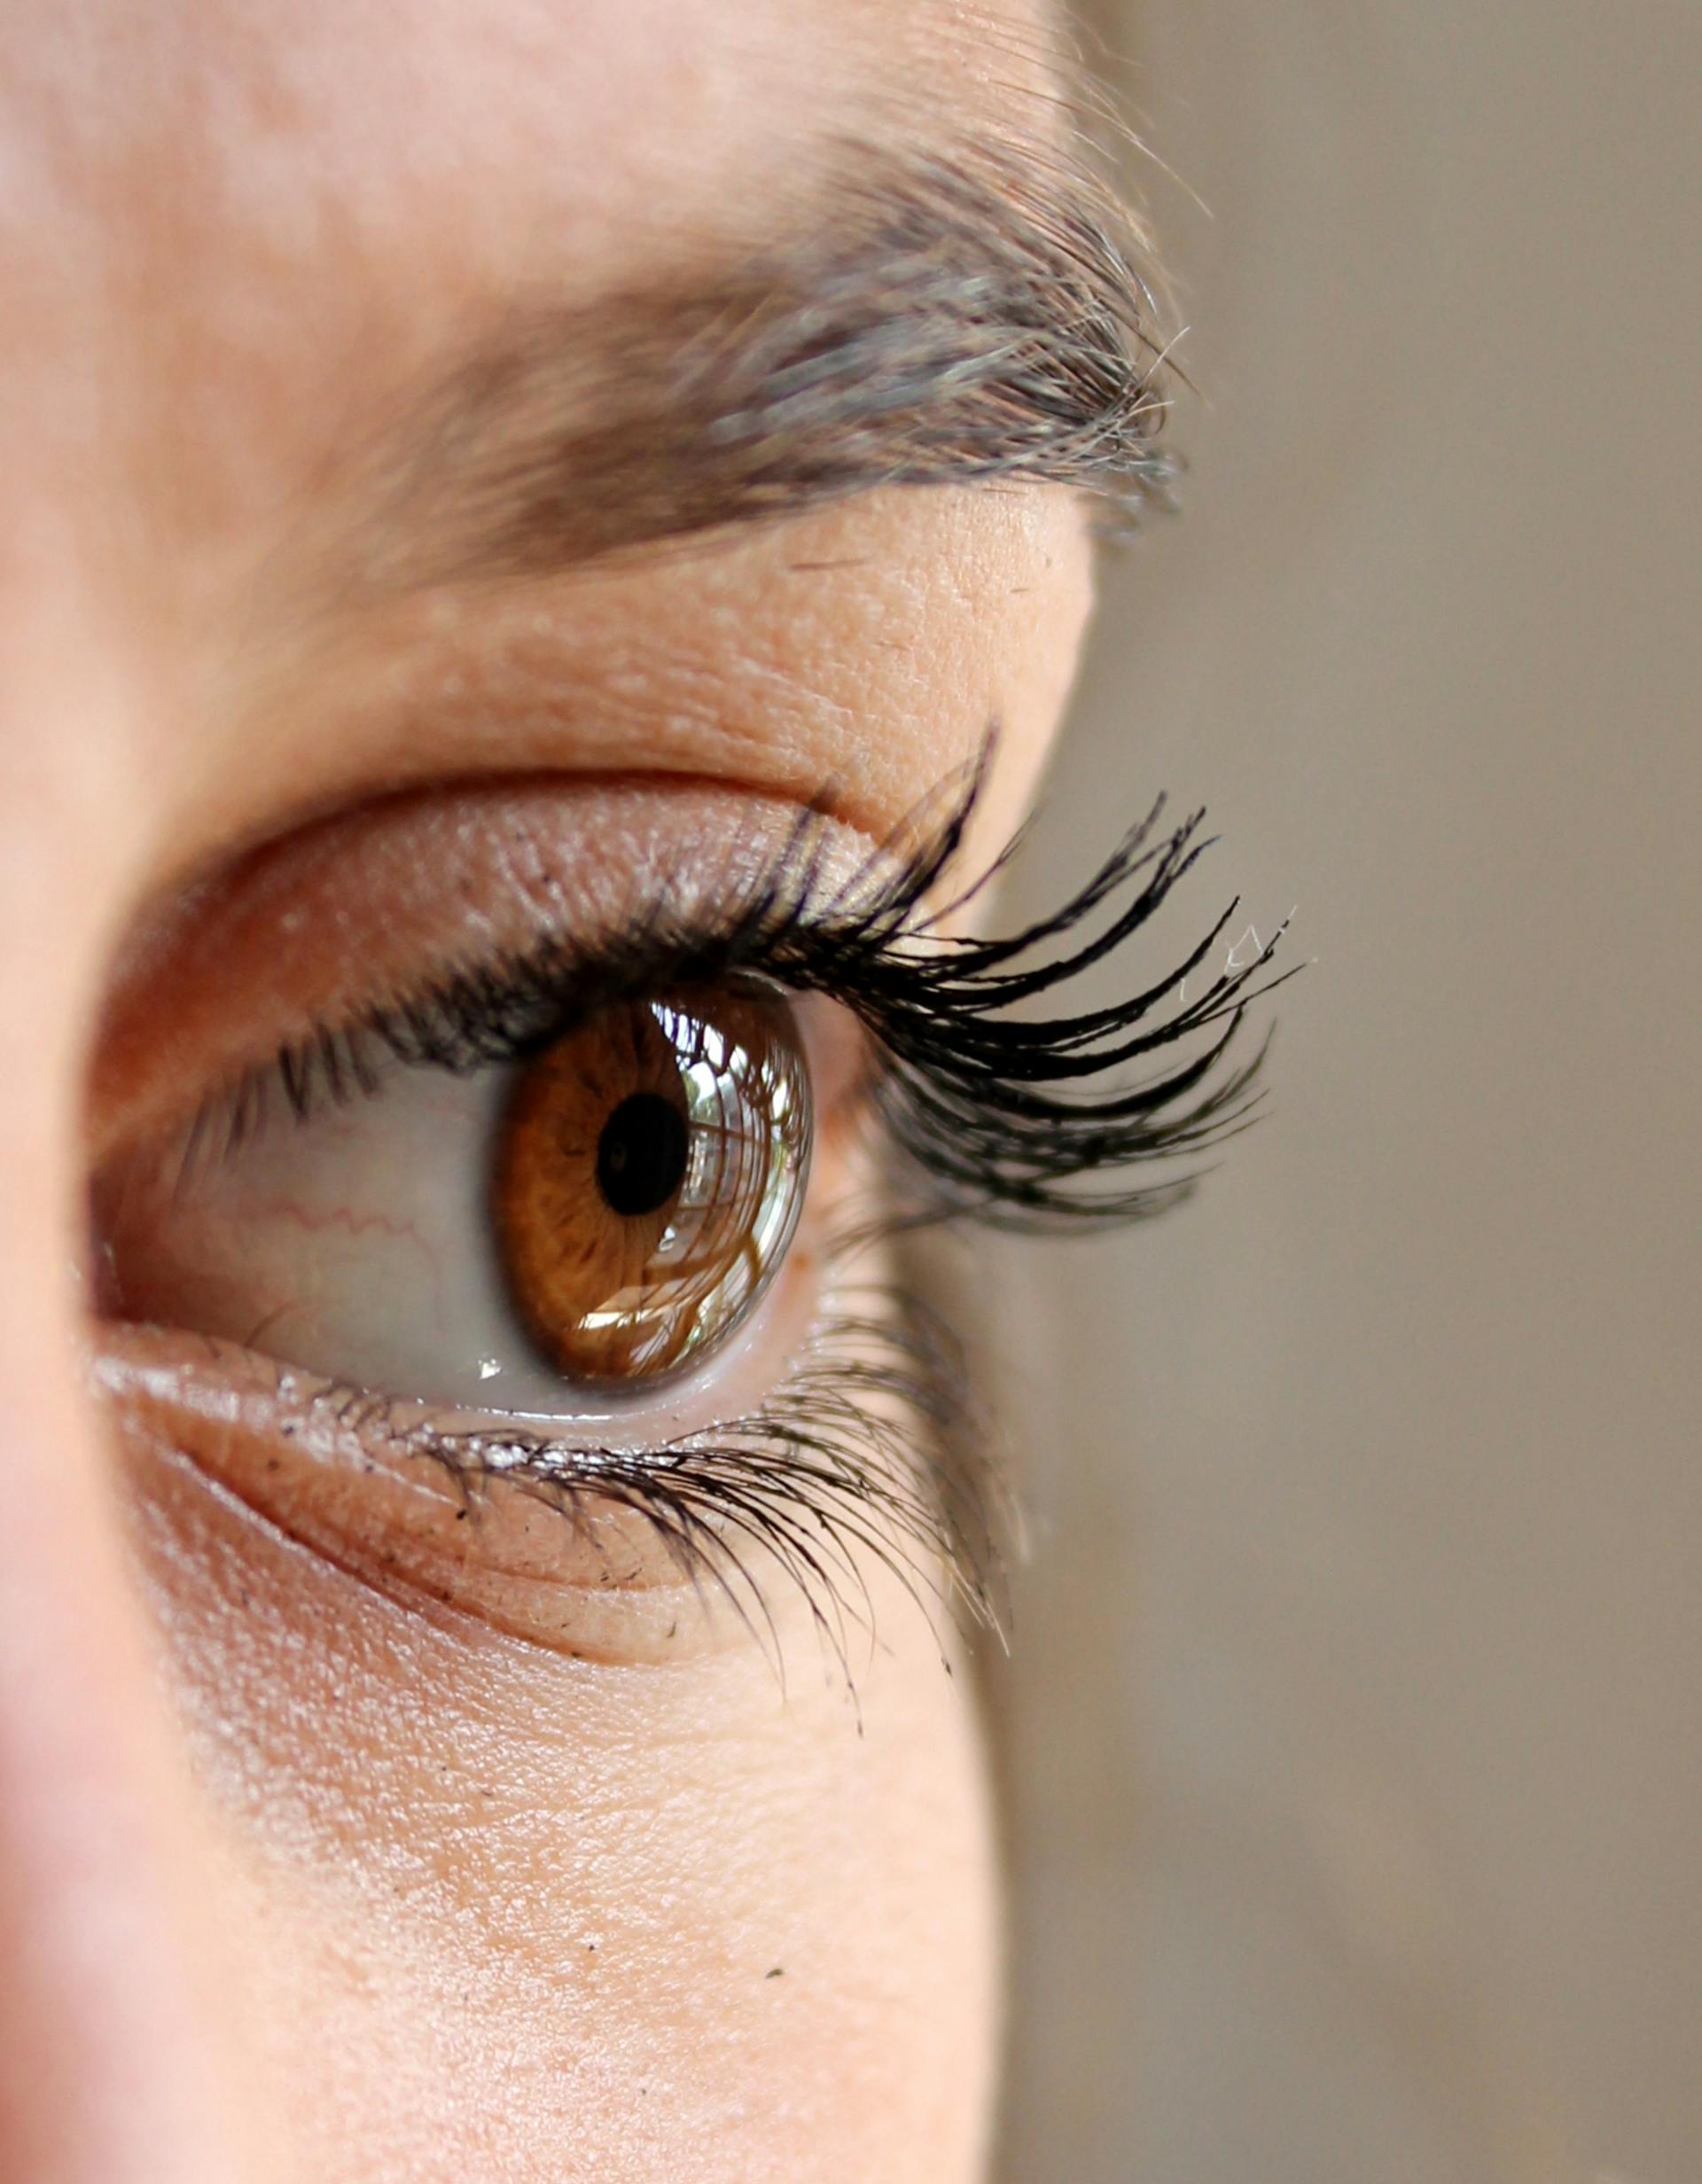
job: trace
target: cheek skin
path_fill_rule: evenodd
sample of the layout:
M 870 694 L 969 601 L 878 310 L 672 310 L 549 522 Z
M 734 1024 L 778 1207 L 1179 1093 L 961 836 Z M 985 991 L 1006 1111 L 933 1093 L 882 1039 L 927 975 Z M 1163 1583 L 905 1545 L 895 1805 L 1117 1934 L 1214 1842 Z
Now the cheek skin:
M 584 2180 L 963 2184 L 980 2174 L 997 1971 L 988 1807 L 974 1718 L 917 1608 L 890 1584 L 875 1587 L 881 1647 L 851 1642 L 855 1703 L 796 1603 L 776 1593 L 786 1678 L 754 1642 L 680 1669 L 614 1667 L 544 1656 L 460 1619 L 391 1601 L 272 1532 L 186 1469 L 141 1458 L 139 1540 L 214 1825 L 223 1922 L 249 1974 L 246 2020 L 280 2095 L 304 2174 L 319 2179 Z

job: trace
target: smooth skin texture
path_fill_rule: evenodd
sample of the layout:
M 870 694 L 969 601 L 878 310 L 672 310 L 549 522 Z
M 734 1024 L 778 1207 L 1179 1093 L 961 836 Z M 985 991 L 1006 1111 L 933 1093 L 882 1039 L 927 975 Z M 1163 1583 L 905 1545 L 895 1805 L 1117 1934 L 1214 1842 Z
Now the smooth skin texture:
M 666 1666 L 574 1659 L 378 1587 L 300 1544 L 139 1437 L 124 1455 L 90 1390 L 75 1265 L 86 1225 L 85 1086 L 113 956 L 135 918 L 251 841 L 394 790 L 500 776 L 670 776 L 797 798 L 831 789 L 838 814 L 878 837 L 1003 722 L 988 845 L 1020 809 L 1058 722 L 1089 596 L 1085 518 L 1063 489 L 885 491 L 663 558 L 389 598 L 322 590 L 347 475 L 392 396 L 522 296 L 597 297 L 612 281 L 721 249 L 821 139 L 871 115 L 921 136 L 980 113 L 995 128 L 1040 88 L 1034 23 L 929 4 L 100 4 L 12 11 L 0 96 L 6 210 L 0 270 L 7 511 L 0 562 L 0 2173 L 20 2184 L 266 2184 L 428 2180 L 962 2180 L 981 2169 L 996 2034 L 998 1954 L 988 1798 L 972 1706 L 910 1602 L 878 1598 L 881 1646 L 855 1662 L 856 1705 L 800 1624 L 783 1689 L 760 1648 L 730 1644 Z

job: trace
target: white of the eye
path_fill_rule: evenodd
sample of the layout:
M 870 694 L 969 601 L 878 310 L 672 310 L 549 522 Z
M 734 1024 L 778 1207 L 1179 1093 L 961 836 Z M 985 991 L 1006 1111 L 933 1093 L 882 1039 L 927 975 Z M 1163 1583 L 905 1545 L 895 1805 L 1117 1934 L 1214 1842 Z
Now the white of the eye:
M 533 1353 L 507 1292 L 487 1203 L 489 1155 L 515 1070 L 499 1065 L 463 1075 L 390 1063 L 380 1069 L 377 1091 L 297 1119 L 279 1110 L 231 1155 L 199 1160 L 182 1191 L 146 1211 L 148 1292 L 129 1301 L 148 1314 L 249 1345 L 316 1374 L 429 1403 L 582 1425 L 605 1424 L 656 1435 L 697 1424 L 700 1406 L 688 1389 L 641 1400 L 574 1387 Z M 732 1365 L 746 1344 L 737 1336 L 723 1354 Z

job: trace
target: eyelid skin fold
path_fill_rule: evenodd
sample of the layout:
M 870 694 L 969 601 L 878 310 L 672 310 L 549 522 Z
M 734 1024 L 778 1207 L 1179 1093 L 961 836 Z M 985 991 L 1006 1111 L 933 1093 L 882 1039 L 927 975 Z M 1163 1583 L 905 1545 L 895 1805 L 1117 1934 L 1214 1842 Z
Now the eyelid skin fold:
M 552 936 L 570 937 L 580 952 L 595 953 L 600 940 L 627 937 L 650 901 L 666 900 L 683 918 L 714 924 L 745 875 L 767 870 L 799 823 L 795 804 L 731 788 L 660 778 L 607 781 L 543 776 L 410 793 L 340 815 L 264 846 L 146 913 L 120 953 L 92 1060 L 85 1137 L 91 1167 L 121 1145 L 179 1122 L 200 1104 L 275 1062 L 280 1049 L 442 979 L 530 952 Z M 813 823 L 824 874 L 849 877 L 867 862 L 875 844 L 847 823 L 823 816 Z

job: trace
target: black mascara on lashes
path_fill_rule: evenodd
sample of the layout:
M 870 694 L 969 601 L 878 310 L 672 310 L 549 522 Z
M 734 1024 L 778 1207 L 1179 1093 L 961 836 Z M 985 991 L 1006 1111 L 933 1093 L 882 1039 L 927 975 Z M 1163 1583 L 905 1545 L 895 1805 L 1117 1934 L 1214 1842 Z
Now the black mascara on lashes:
M 1263 1045 L 1239 1065 L 1230 1059 L 1250 1004 L 1293 972 L 1265 978 L 1284 929 L 1243 966 L 1224 965 L 1191 1001 L 1185 985 L 1210 956 L 1239 906 L 1234 900 L 1179 965 L 1119 1003 L 1049 1018 L 1032 1011 L 1133 940 L 1206 848 L 1198 812 L 1164 831 L 1162 798 L 1059 909 L 1003 940 L 981 940 L 941 933 L 941 921 L 985 886 L 985 873 L 941 911 L 927 902 L 958 857 L 986 776 L 988 754 L 943 792 L 943 818 L 921 808 L 850 878 L 825 879 L 823 821 L 807 810 L 766 866 L 735 889 L 725 912 L 708 924 L 675 924 L 661 904 L 592 948 L 554 935 L 519 955 L 441 977 L 417 994 L 376 1007 L 348 1026 L 319 1027 L 224 1097 L 216 1135 L 238 1144 L 259 1124 L 274 1087 L 295 1114 L 374 1090 L 381 1059 L 464 1072 L 533 1054 L 594 1010 L 655 991 L 759 972 L 786 989 L 823 994 L 856 1016 L 874 1046 L 871 1101 L 900 1158 L 890 1197 L 897 1220 L 968 1219 L 1027 1229 L 1142 1219 L 1167 1209 L 1191 1188 L 1187 1174 L 1147 1180 L 1150 1164 L 1197 1155 L 1242 1127 L 1255 1103 Z M 1183 1058 L 1132 1084 L 1124 1072 L 1180 1050 Z M 1103 929 L 1080 938 L 1102 910 Z

